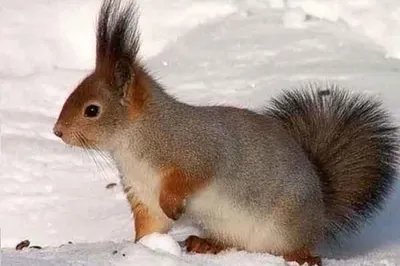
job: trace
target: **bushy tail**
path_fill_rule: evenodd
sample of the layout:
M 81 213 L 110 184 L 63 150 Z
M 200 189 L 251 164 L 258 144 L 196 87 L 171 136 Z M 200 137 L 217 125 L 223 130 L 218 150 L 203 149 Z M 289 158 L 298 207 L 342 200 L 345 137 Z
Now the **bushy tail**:
M 360 94 L 351 94 L 332 85 L 329 89 L 314 88 L 299 90 L 287 91 L 281 96 L 272 101 L 272 106 L 265 112 L 281 121 L 290 133 L 301 145 L 318 172 L 323 192 L 326 216 L 329 222 L 326 229 L 327 236 L 335 237 L 340 232 L 356 233 L 363 221 L 371 216 L 382 207 L 383 203 L 393 186 L 396 176 L 396 169 L 398 150 L 397 128 L 393 124 L 388 114 L 381 106 L 380 102 L 367 98 Z

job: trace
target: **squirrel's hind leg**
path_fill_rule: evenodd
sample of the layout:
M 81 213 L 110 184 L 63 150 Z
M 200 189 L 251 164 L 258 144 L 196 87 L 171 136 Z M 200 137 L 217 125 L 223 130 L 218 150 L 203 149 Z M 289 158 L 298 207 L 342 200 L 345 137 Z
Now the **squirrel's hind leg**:
M 185 241 L 186 250 L 189 252 L 204 254 L 216 254 L 228 248 L 222 244 L 214 240 L 206 238 L 202 238 L 194 235 L 190 235 Z
M 186 250 L 189 252 L 204 254 L 217 254 L 225 250 L 230 248 L 212 239 L 204 238 L 198 237 L 200 236 L 190 235 L 185 241 Z M 304 249 L 297 251 L 289 254 L 283 255 L 284 260 L 288 262 L 296 262 L 300 265 L 304 265 L 306 262 L 310 266 L 322 266 L 322 261 L 320 257 L 312 255 L 309 249 Z
M 322 261 L 320 257 L 318 256 L 313 256 L 310 251 L 309 249 L 303 249 L 283 256 L 284 260 L 288 262 L 296 262 L 300 265 L 304 265 L 306 263 L 311 266 L 322 266 Z

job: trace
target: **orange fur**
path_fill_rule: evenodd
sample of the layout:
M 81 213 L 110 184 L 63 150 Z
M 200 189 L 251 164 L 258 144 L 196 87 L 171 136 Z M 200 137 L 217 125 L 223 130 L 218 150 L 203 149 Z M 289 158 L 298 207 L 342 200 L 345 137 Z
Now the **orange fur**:
M 174 220 L 178 219 L 184 211 L 185 199 L 191 195 L 205 186 L 207 182 L 207 179 L 189 176 L 186 172 L 179 168 L 175 167 L 171 167 L 169 168 L 165 168 L 161 171 L 162 173 L 161 187 L 159 203 L 161 208 L 168 217 Z
M 190 235 L 185 241 L 185 245 L 188 252 L 200 253 L 201 254 L 217 254 L 222 251 L 228 248 L 216 241 L 209 239 L 204 239 L 194 235 Z
M 167 225 L 160 219 L 151 214 L 147 207 L 140 201 L 132 195 L 128 195 L 127 197 L 131 207 L 132 212 L 134 216 L 133 225 L 135 233 L 135 241 L 137 241 L 143 237 L 154 232 L 165 233 L 167 229 Z
M 312 256 L 312 255 L 309 249 L 303 249 L 283 256 L 284 260 L 288 262 L 296 262 L 300 265 L 302 265 L 306 263 L 311 266 L 316 266 L 314 265 L 320 266 L 322 265 L 321 258 L 317 256 Z

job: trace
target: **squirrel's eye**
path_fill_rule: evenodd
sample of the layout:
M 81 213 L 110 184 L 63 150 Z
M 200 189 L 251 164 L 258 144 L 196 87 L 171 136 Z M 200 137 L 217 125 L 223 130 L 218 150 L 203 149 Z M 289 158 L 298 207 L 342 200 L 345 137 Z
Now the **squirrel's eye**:
M 88 117 L 92 117 L 92 118 L 97 116 L 99 115 L 100 107 L 96 105 L 92 104 L 88 106 L 87 106 L 85 110 L 85 116 Z

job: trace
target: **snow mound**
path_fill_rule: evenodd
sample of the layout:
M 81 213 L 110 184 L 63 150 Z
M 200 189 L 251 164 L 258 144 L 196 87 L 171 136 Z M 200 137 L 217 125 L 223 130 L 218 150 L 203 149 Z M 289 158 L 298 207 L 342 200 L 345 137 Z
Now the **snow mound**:
M 400 6 L 398 0 L 359 0 L 355 1 L 329 0 L 270 0 L 272 7 L 284 7 L 294 9 L 300 8 L 306 13 L 315 17 L 329 20 L 335 22 L 344 22 L 355 31 L 364 35 L 372 39 L 376 43 L 384 48 L 388 57 L 400 58 Z M 292 14 L 290 16 L 297 21 L 299 15 L 295 16 Z
M 153 250 L 158 251 L 165 252 L 176 256 L 180 256 L 181 254 L 181 248 L 179 244 L 169 235 L 168 234 L 152 233 L 152 234 L 145 236 L 139 240 L 139 243 Z

